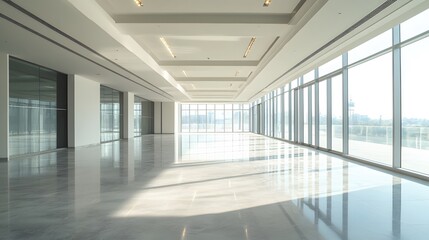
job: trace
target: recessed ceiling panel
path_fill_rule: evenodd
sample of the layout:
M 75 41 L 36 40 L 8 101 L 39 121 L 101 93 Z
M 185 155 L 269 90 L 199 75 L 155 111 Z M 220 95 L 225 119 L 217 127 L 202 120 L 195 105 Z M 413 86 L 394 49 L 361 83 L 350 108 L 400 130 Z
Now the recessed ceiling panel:
M 187 61 L 232 61 L 236 60 L 243 61 L 259 61 L 264 54 L 276 38 L 275 36 L 255 36 L 256 38 L 246 58 L 243 57 L 246 50 L 250 43 L 251 37 L 215 36 L 168 36 L 164 37 L 176 58 L 173 58 L 164 45 L 158 36 L 136 36 L 135 39 L 140 43 L 150 49 L 153 55 L 160 61 L 178 61 L 182 60 Z
M 153 13 L 292 13 L 295 8 L 300 1 L 298 0 L 272 0 L 270 7 L 263 7 L 264 0 L 185 0 L 143 0 L 143 6 L 138 8 L 133 0 L 96 0 L 105 10 L 111 14 L 130 14 Z

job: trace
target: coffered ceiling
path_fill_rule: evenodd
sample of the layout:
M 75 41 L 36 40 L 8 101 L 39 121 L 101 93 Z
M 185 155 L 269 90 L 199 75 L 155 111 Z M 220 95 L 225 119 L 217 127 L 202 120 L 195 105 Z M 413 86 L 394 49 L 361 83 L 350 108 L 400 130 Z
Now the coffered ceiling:
M 298 27 L 297 23 L 305 16 L 310 17 L 309 10 L 314 14 L 326 1 L 304 0 L 273 1 L 269 7 L 263 7 L 263 0 L 239 0 L 231 1 L 225 0 L 213 1 L 209 0 L 189 1 L 166 0 L 162 1 L 144 1 L 143 6 L 139 7 L 132 1 L 98 0 L 96 1 L 110 17 L 121 32 L 130 36 L 164 69 L 183 87 L 191 101 L 235 101 L 248 82 L 262 65 L 262 60 L 269 60 L 282 43 L 288 34 L 292 34 L 292 30 Z

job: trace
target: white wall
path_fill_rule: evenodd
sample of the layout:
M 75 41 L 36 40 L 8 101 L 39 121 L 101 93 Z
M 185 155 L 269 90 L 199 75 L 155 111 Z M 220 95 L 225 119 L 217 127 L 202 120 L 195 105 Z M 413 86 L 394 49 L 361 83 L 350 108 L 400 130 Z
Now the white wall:
M 176 106 L 175 102 L 155 102 L 154 105 L 154 133 L 157 134 L 161 133 L 162 134 L 172 134 L 176 132 Z
M 157 134 L 163 133 L 162 132 L 162 115 L 161 111 L 162 107 L 162 103 L 160 102 L 154 102 L 154 133 Z
M 68 82 L 68 141 L 69 147 L 76 147 L 100 143 L 100 84 L 96 82 L 77 75 L 69 75 Z
M 8 54 L 0 53 L 0 159 L 8 159 L 9 155 L 8 149 L 9 147 L 9 143 L 8 139 L 9 135 L 9 58 Z
M 123 95 L 123 105 L 124 109 L 123 116 L 123 137 L 126 139 L 133 138 L 134 136 L 134 93 L 124 92 Z
M 162 133 L 165 134 L 171 134 L 175 133 L 175 102 L 163 102 L 162 105 Z

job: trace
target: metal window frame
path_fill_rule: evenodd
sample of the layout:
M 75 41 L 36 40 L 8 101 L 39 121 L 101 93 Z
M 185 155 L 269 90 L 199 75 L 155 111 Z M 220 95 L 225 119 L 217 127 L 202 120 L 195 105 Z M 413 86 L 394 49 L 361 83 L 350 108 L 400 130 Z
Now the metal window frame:
M 393 56 L 393 61 L 392 65 L 393 71 L 393 100 L 393 119 L 392 134 L 393 132 L 392 141 L 392 157 L 393 155 L 392 164 L 393 168 L 401 168 L 402 163 L 401 159 L 402 137 L 402 113 L 401 104 L 402 100 L 401 91 L 401 46 L 399 45 L 400 41 L 400 25 L 398 25 L 393 28 L 392 32 L 393 50 L 392 54 Z

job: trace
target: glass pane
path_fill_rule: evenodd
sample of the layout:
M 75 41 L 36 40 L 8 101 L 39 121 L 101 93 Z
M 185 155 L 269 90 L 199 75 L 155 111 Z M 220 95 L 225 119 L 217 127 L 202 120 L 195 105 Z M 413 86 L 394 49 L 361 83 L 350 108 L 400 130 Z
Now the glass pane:
M 283 95 L 280 95 L 275 98 L 276 103 L 275 116 L 275 137 L 280 138 L 282 137 L 282 127 L 283 123 L 282 122 L 283 110 L 283 106 L 282 99 Z
M 348 58 L 349 64 L 357 61 L 376 53 L 382 50 L 392 46 L 392 31 L 390 28 L 389 30 L 368 41 L 353 49 L 348 53 Z
M 349 129 L 349 150 L 350 154 L 359 157 L 390 165 L 392 164 L 392 66 L 392 54 L 389 53 L 382 56 L 349 69 L 349 120 L 350 124 Z
M 303 76 L 304 84 L 311 81 L 315 79 L 315 71 L 313 70 L 309 72 Z
M 225 120 L 224 110 L 216 110 L 215 115 L 215 131 L 218 132 L 224 132 L 225 130 L 224 122 Z
M 247 109 L 245 110 L 243 110 L 243 130 L 244 132 L 248 132 L 249 130 L 249 120 L 250 122 L 249 115 L 249 110 Z
M 233 131 L 236 132 L 242 132 L 243 130 L 243 125 L 242 121 L 243 121 L 242 111 L 240 110 L 234 110 L 233 113 L 233 121 L 234 127 Z
M 207 130 L 207 113 L 205 109 L 205 106 L 205 105 L 200 105 L 199 104 L 199 109 L 203 109 L 202 110 L 198 110 L 198 132 L 206 132 Z
M 190 128 L 189 121 L 189 110 L 183 110 L 182 108 L 182 116 L 181 120 L 182 126 L 182 132 L 189 132 Z
M 338 151 L 342 152 L 343 148 L 342 141 L 342 133 L 343 133 L 342 129 L 343 125 L 342 126 L 343 105 L 342 92 L 343 94 L 342 87 L 343 87 L 342 80 L 342 75 L 337 75 L 331 79 L 332 83 L 332 149 Z
M 325 148 L 327 148 L 327 81 L 323 81 L 319 83 L 319 146 Z
M 233 128 L 232 127 L 232 110 L 225 110 L 225 132 L 232 132 Z
M 427 73 L 427 69 L 429 69 L 429 55 L 423 53 L 429 52 L 429 37 L 402 48 L 401 55 L 402 61 L 401 65 L 402 81 L 402 167 L 408 169 L 428 174 L 429 170 L 429 113 L 426 109 L 429 98 L 427 91 L 429 87 L 429 81 Z
M 215 130 L 215 112 L 212 107 L 211 109 L 210 107 L 210 110 L 207 110 L 207 132 L 214 132 Z M 214 105 L 213 106 L 214 108 Z
M 301 134 L 304 134 L 304 143 L 309 143 L 309 133 L 308 129 L 309 127 L 308 123 L 309 109 L 308 92 L 308 88 L 304 88 L 302 92 L 303 92 L 303 109 L 304 114 L 303 118 L 304 128 L 304 132 Z
M 424 32 L 429 30 L 429 9 L 421 13 L 404 22 L 400 24 L 401 32 L 401 41 L 404 41 Z
M 66 92 L 65 79 L 65 75 L 15 58 L 10 58 L 9 85 L 9 117 L 10 125 L 9 130 L 10 156 L 31 153 L 55 149 L 59 146 L 67 146 L 67 140 L 66 132 L 63 128 L 67 126 L 67 121 L 66 116 L 58 120 L 57 115 L 57 111 L 66 111 L 66 105 L 62 104 L 67 97 Z M 61 135 L 59 136 L 57 129 L 61 126 Z M 60 85 L 60 90 L 61 96 L 56 95 Z M 61 103 L 61 109 L 57 108 L 59 100 Z M 61 140 L 59 144 L 57 140 Z
M 284 129 L 284 133 L 285 139 L 290 140 L 289 137 L 289 92 L 285 92 L 284 95 L 284 120 L 285 124 Z
M 100 137 L 102 142 L 117 140 L 121 138 L 121 122 L 122 117 L 121 94 L 119 91 L 111 89 L 102 85 L 100 88 L 100 94 L 101 98 L 100 103 L 100 133 L 101 131 Z
M 190 118 L 189 116 L 190 122 L 190 132 L 198 132 L 198 121 L 197 110 L 190 110 Z M 191 109 L 193 109 L 192 106 Z
M 335 71 L 341 68 L 342 68 L 342 55 L 341 55 L 336 58 L 330 61 L 319 67 L 319 75 L 320 77 Z

